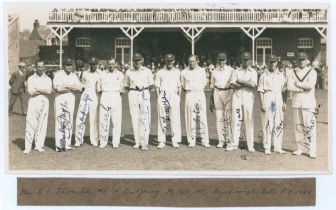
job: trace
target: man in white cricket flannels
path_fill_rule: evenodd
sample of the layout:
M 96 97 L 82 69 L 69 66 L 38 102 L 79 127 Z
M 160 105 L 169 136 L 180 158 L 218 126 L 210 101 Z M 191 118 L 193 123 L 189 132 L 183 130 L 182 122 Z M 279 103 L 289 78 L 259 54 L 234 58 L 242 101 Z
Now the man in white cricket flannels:
M 230 85 L 231 78 L 233 70 L 233 68 L 227 65 L 226 66 L 227 57 L 225 53 L 219 53 L 217 56 L 217 61 L 218 67 L 212 72 L 211 77 L 211 81 L 210 86 L 211 90 L 210 103 L 210 110 L 212 113 L 215 108 L 216 118 L 216 122 L 218 138 L 219 141 L 217 147 L 222 148 L 225 144 L 227 145 L 232 138 L 232 130 L 231 126 L 232 120 L 231 121 L 232 113 L 232 100 L 233 90 Z
M 231 86 L 235 89 L 233 94 L 232 103 L 232 123 L 233 141 L 227 146 L 226 150 L 230 151 L 238 149 L 239 141 L 242 130 L 243 122 L 246 130 L 246 136 L 248 151 L 255 152 L 254 145 L 254 128 L 253 109 L 254 99 L 255 101 L 254 90 L 256 89 L 257 81 L 257 74 L 256 70 L 251 67 L 251 54 L 248 52 L 244 52 L 241 56 L 242 62 L 242 66 L 233 72 L 231 80 Z
M 311 158 L 316 158 L 316 126 L 318 110 L 316 106 L 315 91 L 315 86 L 317 78 L 317 73 L 313 67 L 307 65 L 307 54 L 304 52 L 299 52 L 297 58 L 299 63 L 299 67 L 295 68 L 288 76 L 288 90 L 293 92 L 293 97 L 292 102 L 294 117 L 294 125 L 295 137 L 298 149 L 292 153 L 295 155 L 300 155 L 304 152 L 308 152 Z
M 84 141 L 85 127 L 85 121 L 87 117 L 89 112 L 90 134 L 90 143 L 94 146 L 98 146 L 99 137 L 98 128 L 98 105 L 99 95 L 97 91 L 97 82 L 100 78 L 100 70 L 98 70 L 98 61 L 96 57 L 91 57 L 89 61 L 90 68 L 83 72 L 82 76 L 81 81 L 83 88 L 83 92 L 81 96 L 76 118 L 75 146 L 78 147 L 82 145 Z
M 142 66 L 143 60 L 143 56 L 139 53 L 135 53 L 133 56 L 133 68 L 127 70 L 125 74 L 124 81 L 124 87 L 129 90 L 128 97 L 131 116 L 134 136 L 135 140 L 135 145 L 132 147 L 136 149 L 141 147 L 143 151 L 148 150 L 148 145 L 150 129 L 151 117 L 150 93 L 149 90 L 153 87 L 154 83 L 152 72 L 147 67 Z
M 77 75 L 73 71 L 73 61 L 68 58 L 64 60 L 64 70 L 60 70 L 56 72 L 53 81 L 53 87 L 56 93 L 55 98 L 54 104 L 55 116 L 55 141 L 56 151 L 60 152 L 72 149 L 71 145 L 71 141 L 73 129 L 73 119 L 75 104 L 75 91 L 81 91 L 82 86 Z
M 168 132 L 169 124 L 171 128 L 172 138 L 172 143 L 175 148 L 179 147 L 178 143 L 181 142 L 181 134 L 180 111 L 180 98 L 181 92 L 180 71 L 174 67 L 175 60 L 175 56 L 172 54 L 167 54 L 165 57 L 165 67 L 158 71 L 156 75 L 155 82 L 156 91 L 158 96 L 157 102 L 158 116 L 158 140 L 159 144 L 156 148 L 165 148 L 166 136 Z
M 265 137 L 264 142 L 265 154 L 270 155 L 271 153 L 272 137 L 274 142 L 274 151 L 282 154 L 286 153 L 282 148 L 282 141 L 283 137 L 284 125 L 283 113 L 286 108 L 286 103 L 287 98 L 285 93 L 286 89 L 286 80 L 283 73 L 279 71 L 278 67 L 277 58 L 275 55 L 271 55 L 269 59 L 269 66 L 268 71 L 265 71 L 260 77 L 258 87 L 258 92 L 260 93 L 261 107 L 261 112 L 264 113 L 265 119 L 262 125 L 262 129 Z
M 122 100 L 121 95 L 123 91 L 123 80 L 124 76 L 123 73 L 116 68 L 116 62 L 114 58 L 108 60 L 108 70 L 102 72 L 101 77 L 98 81 L 98 85 L 97 87 L 99 92 L 102 92 L 100 101 L 99 116 L 99 129 L 100 143 L 99 148 L 105 148 L 108 142 L 110 122 L 111 121 L 113 126 L 112 135 L 112 142 L 113 148 L 118 148 L 120 143 L 121 128 L 122 120 Z
M 190 147 L 194 147 L 196 145 L 196 141 L 197 133 L 201 134 L 201 142 L 206 148 L 211 147 L 209 144 L 208 126 L 207 122 L 206 105 L 206 100 L 205 96 L 204 89 L 207 83 L 206 72 L 204 68 L 197 66 L 197 59 L 195 55 L 191 55 L 193 56 L 189 56 L 188 61 L 189 67 L 185 69 L 181 72 L 181 83 L 183 88 L 186 92 L 185 107 L 185 118 L 187 135 L 187 139 Z M 200 122 L 198 127 L 197 122 Z
M 27 83 L 28 89 L 28 93 L 30 96 L 28 103 L 28 107 L 26 119 L 25 145 L 25 150 L 22 152 L 27 154 L 31 152 L 33 141 L 35 144 L 35 150 L 41 152 L 46 151 L 43 149 L 46 136 L 47 126 L 48 121 L 49 103 L 48 95 L 52 92 L 52 82 L 50 78 L 45 74 L 45 67 L 43 61 L 37 61 L 35 67 L 36 65 L 36 73 L 29 77 Z

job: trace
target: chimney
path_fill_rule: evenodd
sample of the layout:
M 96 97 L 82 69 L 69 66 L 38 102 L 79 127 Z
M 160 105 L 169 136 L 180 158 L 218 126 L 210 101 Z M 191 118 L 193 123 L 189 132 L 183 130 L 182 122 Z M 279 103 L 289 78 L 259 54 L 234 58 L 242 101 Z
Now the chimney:
M 39 30 L 40 24 L 39 26 L 39 21 L 36 19 L 34 22 L 34 27 L 32 32 L 29 38 L 31 40 L 42 40 L 41 36 L 38 30 Z
M 34 24 L 34 29 L 39 29 L 40 25 L 39 26 L 39 22 L 36 18 Z

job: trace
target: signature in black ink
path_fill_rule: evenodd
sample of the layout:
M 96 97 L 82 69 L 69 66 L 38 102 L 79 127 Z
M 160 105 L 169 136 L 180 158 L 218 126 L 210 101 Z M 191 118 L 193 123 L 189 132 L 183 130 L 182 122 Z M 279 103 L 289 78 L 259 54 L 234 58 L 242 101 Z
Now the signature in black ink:
M 201 137 L 201 141 L 203 138 L 203 134 L 205 134 L 204 127 L 204 122 L 201 122 L 200 118 L 200 107 L 199 103 L 196 103 L 192 111 L 192 115 L 194 115 L 195 116 L 191 119 L 195 122 L 192 124 L 196 126 L 191 128 L 192 130 L 192 134 L 191 138 L 194 139 L 196 139 L 197 135 L 200 135 Z
M 165 115 L 163 116 L 161 116 L 162 123 L 163 125 L 162 131 L 165 135 L 168 129 L 168 124 L 170 121 L 169 113 L 170 111 L 170 104 L 167 97 L 166 92 L 164 91 L 161 101 L 164 107 L 164 111 Z
M 149 132 L 150 126 L 149 122 L 150 114 L 150 107 L 148 101 L 149 101 L 149 97 L 145 94 L 149 94 L 149 92 L 147 91 L 141 91 L 142 97 L 142 102 L 139 107 L 140 109 L 140 123 L 143 130 L 141 132 L 140 137 L 142 141 L 144 141 L 147 133 Z
M 223 132 L 224 140 L 225 142 L 229 142 L 230 140 L 230 136 L 231 138 L 230 134 L 232 133 L 231 122 L 231 117 L 229 116 L 225 116 L 224 119 L 224 125 Z
M 60 148 L 65 148 L 66 140 L 66 139 L 70 138 L 70 134 L 72 129 L 71 114 L 69 110 L 68 109 L 68 104 L 65 100 L 65 102 L 60 104 L 62 111 L 62 113 L 58 116 L 57 117 L 57 121 L 60 125 L 60 129 L 58 130 L 62 133 L 62 137 L 60 141 Z
M 296 141 L 295 143 L 299 145 L 303 148 L 307 150 L 309 153 L 310 149 L 310 146 L 312 142 L 312 130 L 315 129 L 316 124 L 319 111 L 321 105 L 318 105 L 318 106 L 313 113 L 312 111 L 313 116 L 308 125 L 305 126 L 304 124 L 297 124 L 296 127 L 296 131 L 300 132 L 298 133 L 303 133 L 307 138 L 308 141 L 302 140 Z
M 267 132 L 271 135 L 273 134 L 277 137 L 279 137 L 282 132 L 283 132 L 285 125 L 285 124 L 282 119 L 279 124 L 272 128 L 270 127 L 270 123 L 271 122 L 267 121 L 266 128 L 265 127 L 266 131 Z
M 109 129 L 108 125 L 109 125 L 108 123 L 110 119 L 109 113 L 111 109 L 112 108 L 108 106 L 104 106 L 102 103 L 100 106 L 101 107 L 100 112 L 103 112 L 103 117 L 104 118 L 100 119 L 100 134 L 102 138 L 100 139 L 106 142 L 108 141 L 108 137 L 109 133 L 108 134 Z
M 45 103 L 47 103 L 43 100 L 41 100 L 41 107 L 40 107 L 37 109 L 35 109 L 36 119 L 36 125 L 32 124 L 27 118 L 27 127 L 28 125 L 30 129 L 26 129 L 25 135 L 25 139 L 30 143 L 32 143 L 38 139 L 38 135 L 40 134 L 44 123 L 47 116 L 47 112 L 43 114 L 45 107 Z M 30 130 L 33 130 L 33 133 L 30 133 Z
M 84 136 L 85 128 L 85 120 L 87 116 L 87 112 L 86 112 L 88 104 L 89 106 L 89 101 L 93 101 L 92 100 L 89 95 L 90 94 L 84 93 L 83 92 L 83 96 L 82 96 L 80 105 L 80 110 L 79 115 L 80 113 L 79 119 L 80 121 L 79 125 L 77 125 L 78 128 L 77 135 L 80 135 L 76 137 L 79 139 L 79 140 L 81 144 L 83 140 L 82 137 Z

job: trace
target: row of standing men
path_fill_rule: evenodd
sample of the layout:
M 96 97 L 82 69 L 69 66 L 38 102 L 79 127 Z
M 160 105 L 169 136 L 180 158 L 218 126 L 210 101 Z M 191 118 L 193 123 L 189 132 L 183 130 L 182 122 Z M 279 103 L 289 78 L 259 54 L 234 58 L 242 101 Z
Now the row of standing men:
M 182 89 L 186 92 L 185 107 L 184 111 L 185 117 L 188 146 L 193 148 L 196 144 L 196 137 L 200 135 L 202 145 L 206 148 L 210 147 L 206 109 L 206 99 L 204 91 L 207 82 L 205 69 L 197 66 L 197 57 L 193 55 L 188 58 L 188 67 L 181 72 L 174 68 L 175 57 L 172 53 L 165 56 L 165 67 L 158 72 L 154 81 L 152 73 L 148 68 L 142 66 L 143 59 L 141 54 L 135 53 L 133 57 L 133 67 L 124 74 L 117 70 L 115 59 L 109 59 L 108 71 L 102 71 L 97 68 L 98 61 L 94 57 L 89 60 L 90 68 L 82 73 L 81 82 L 72 69 L 72 63 L 71 59 L 65 59 L 64 69 L 56 72 L 53 81 L 44 74 L 44 61 L 37 61 L 35 74 L 28 78 L 27 86 L 29 95 L 28 110 L 26 120 L 25 145 L 24 153 L 30 153 L 34 142 L 36 150 L 42 152 L 46 135 L 48 118 L 49 102 L 47 95 L 51 93 L 53 88 L 56 93 L 54 105 L 55 115 L 55 143 L 56 151 L 63 151 L 72 149 L 71 144 L 72 132 L 75 130 L 75 147 L 83 145 L 86 119 L 89 114 L 90 136 L 90 142 L 93 146 L 106 147 L 108 143 L 110 120 L 113 126 L 112 135 L 112 144 L 114 148 L 119 148 L 122 122 L 122 101 L 121 94 L 128 90 L 128 97 L 135 143 L 133 147 L 148 151 L 148 144 L 151 120 L 150 90 L 154 85 L 157 93 L 158 127 L 158 148 L 165 148 L 166 136 L 170 130 L 172 136 L 172 146 L 178 148 L 181 141 L 180 98 Z M 304 152 L 308 152 L 311 158 L 316 158 L 316 111 L 315 92 L 316 74 L 315 70 L 306 65 L 307 56 L 304 52 L 297 55 L 301 65 L 286 78 L 277 68 L 277 60 L 275 54 L 270 57 L 268 70 L 262 74 L 258 82 L 257 72 L 251 67 L 251 55 L 248 51 L 241 55 L 243 65 L 236 70 L 226 64 L 227 57 L 225 53 L 219 53 L 217 57 L 218 66 L 211 75 L 211 84 L 212 92 L 209 104 L 211 112 L 215 111 L 218 137 L 218 147 L 224 147 L 229 151 L 237 149 L 245 126 L 247 146 L 249 152 L 255 152 L 254 145 L 254 129 L 253 108 L 256 87 L 260 95 L 264 149 L 266 154 L 271 154 L 272 138 L 274 142 L 274 151 L 280 153 L 286 153 L 282 148 L 282 140 L 284 124 L 283 113 L 286 108 L 286 90 L 293 91 L 293 102 L 295 139 L 298 149 L 292 153 L 299 156 Z M 75 129 L 73 127 L 73 120 L 75 108 L 75 91 L 82 92 L 75 122 Z M 308 132 L 301 132 L 307 128 L 310 128 Z

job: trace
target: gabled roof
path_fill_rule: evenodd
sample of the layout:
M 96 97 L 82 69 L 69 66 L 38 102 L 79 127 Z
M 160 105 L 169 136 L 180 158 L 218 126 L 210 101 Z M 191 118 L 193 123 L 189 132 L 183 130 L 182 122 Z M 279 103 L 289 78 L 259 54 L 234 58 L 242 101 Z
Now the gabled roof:
M 46 41 L 49 37 L 52 32 L 47 26 L 40 26 L 38 29 L 38 31 L 42 40 Z

